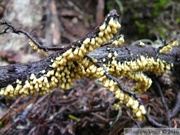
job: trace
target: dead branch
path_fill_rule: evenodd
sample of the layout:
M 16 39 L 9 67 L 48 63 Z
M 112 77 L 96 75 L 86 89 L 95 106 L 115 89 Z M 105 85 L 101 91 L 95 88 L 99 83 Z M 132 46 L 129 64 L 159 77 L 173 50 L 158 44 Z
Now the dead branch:
M 142 47 L 138 45 L 137 45 L 132 46 L 119 48 L 113 47 L 102 47 L 87 55 L 94 58 L 98 60 L 99 64 L 104 58 L 107 59 L 109 53 L 111 53 L 107 50 L 110 48 L 111 52 L 116 51 L 118 52 L 118 55 L 117 60 L 123 63 L 123 62 L 128 61 L 133 61 L 139 58 L 139 56 L 153 57 L 154 59 L 158 59 L 158 58 L 167 62 L 168 63 L 172 63 L 176 66 L 180 66 L 180 46 L 176 47 L 174 47 L 172 51 L 168 53 L 164 54 L 158 52 L 158 49 L 154 48 L 151 46 L 146 46 Z M 0 75 L 1 73 L 0 80 L 0 88 L 6 87 L 9 84 L 15 84 L 17 79 L 22 80 L 22 81 L 28 79 L 32 73 L 39 77 L 42 75 L 40 73 L 42 70 L 49 71 L 52 69 L 49 65 L 51 65 L 51 59 L 55 58 L 63 53 L 63 51 L 58 51 L 60 52 L 55 52 L 55 53 L 42 60 L 39 61 L 26 64 L 13 64 L 6 66 L 1 66 L 0 69 Z
M 112 10 L 107 16 L 105 20 L 101 25 L 97 27 L 85 37 L 71 44 L 65 48 L 59 48 L 60 51 L 54 53 L 41 61 L 24 64 L 17 64 L 0 67 L 0 87 L 1 89 L 0 94 L 9 97 L 16 97 L 22 95 L 32 95 L 36 93 L 45 94 L 50 93 L 53 88 L 60 87 L 63 89 L 69 89 L 73 86 L 73 81 L 85 77 L 96 79 L 101 82 L 104 87 L 109 89 L 119 101 L 113 107 L 117 109 L 121 109 L 121 104 L 125 103 L 127 107 L 131 108 L 134 116 L 140 121 L 144 120 L 145 118 L 154 125 L 160 127 L 167 127 L 155 121 L 148 115 L 146 110 L 142 103 L 138 94 L 145 92 L 152 84 L 152 80 L 145 75 L 144 72 L 149 72 L 155 74 L 159 74 L 164 73 L 174 67 L 179 67 L 180 63 L 180 48 L 177 40 L 172 42 L 161 48 L 154 48 L 141 42 L 133 46 L 119 48 L 110 46 L 100 47 L 108 44 L 117 46 L 124 42 L 123 36 L 113 39 L 119 28 L 121 27 L 118 21 L 119 16 L 115 10 Z M 45 51 L 54 50 L 51 48 L 47 48 L 43 47 L 30 35 L 26 32 L 16 29 L 7 23 L 0 23 L 2 25 L 6 25 L 7 27 L 1 34 L 7 33 L 9 29 L 14 33 L 18 34 L 21 33 L 27 36 L 30 40 L 30 45 L 37 49 L 41 49 Z M 120 77 L 122 76 L 138 82 L 130 91 L 121 85 L 116 77 Z

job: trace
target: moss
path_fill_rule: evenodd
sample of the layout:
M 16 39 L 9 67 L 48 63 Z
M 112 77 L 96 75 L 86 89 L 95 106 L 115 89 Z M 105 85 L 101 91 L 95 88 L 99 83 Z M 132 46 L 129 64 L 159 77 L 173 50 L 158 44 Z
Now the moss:
M 3 123 L 1 121 L 0 124 L 0 128 L 3 127 Z
M 136 26 L 137 26 L 140 33 L 145 33 L 147 28 L 145 24 L 144 23 L 140 23 L 137 19 L 137 21 L 135 21 Z
M 156 29 L 160 37 L 164 37 L 165 35 L 165 31 L 161 28 L 163 27 L 157 27 Z
M 178 18 L 176 18 L 176 23 L 180 23 L 180 17 Z
M 153 4 L 153 7 L 159 9 L 157 8 L 161 9 L 159 8 L 164 8 L 171 0 L 159 0 Z
M 150 1 L 146 0 L 138 1 L 133 0 L 131 1 L 127 1 L 119 0 L 122 5 L 123 9 L 123 13 L 122 24 L 124 28 L 122 29 L 124 33 L 125 37 L 126 37 L 131 40 L 137 40 L 140 38 L 150 38 L 155 41 L 155 37 L 159 36 L 163 38 L 166 36 L 170 36 L 169 32 L 170 33 L 175 30 L 177 31 L 180 23 L 179 13 L 180 15 L 179 1 L 165 0 Z M 116 1 L 108 1 L 106 4 L 107 9 L 109 10 L 113 8 L 114 8 L 118 10 L 122 7 L 119 7 Z

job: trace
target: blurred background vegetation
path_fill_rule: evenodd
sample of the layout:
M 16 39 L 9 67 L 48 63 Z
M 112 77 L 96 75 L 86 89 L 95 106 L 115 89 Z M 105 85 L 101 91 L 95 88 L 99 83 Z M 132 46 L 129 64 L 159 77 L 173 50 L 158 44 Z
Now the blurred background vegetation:
M 155 40 L 159 38 L 167 40 L 170 39 L 179 37 L 180 29 L 180 1 L 178 0 L 150 0 L 152 1 L 146 0 L 129 0 L 131 1 L 123 0 L 108 0 L 106 4 L 108 10 L 113 9 L 111 8 L 116 8 L 122 16 L 122 28 L 123 34 L 125 34 L 126 39 L 131 39 L 136 40 L 144 38 L 149 38 L 147 39 Z

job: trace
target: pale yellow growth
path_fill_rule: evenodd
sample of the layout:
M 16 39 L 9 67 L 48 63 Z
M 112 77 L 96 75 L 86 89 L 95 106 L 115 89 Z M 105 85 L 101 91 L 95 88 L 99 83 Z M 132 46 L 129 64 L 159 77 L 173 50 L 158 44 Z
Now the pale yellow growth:
M 82 58 L 85 54 L 83 50 L 81 49 L 80 49 L 78 54 L 80 58 L 81 57 Z
M 86 44 L 84 45 L 89 44 L 90 40 L 91 39 L 87 38 L 83 41 L 83 44 Z
M 42 74 L 46 74 L 44 73 L 47 71 L 43 70 L 41 72 Z
M 68 57 L 68 59 L 73 59 L 75 57 L 74 53 L 70 53 Z
M 74 55 L 78 55 L 79 48 L 76 48 L 74 51 Z
M 124 36 L 120 36 L 119 38 L 114 40 L 112 43 L 113 46 L 117 47 L 124 42 Z
M 8 85 L 6 91 L 9 92 L 13 91 L 14 89 L 12 85 Z
M 115 22 L 113 18 L 111 18 L 109 22 L 109 26 L 113 27 L 117 27 L 116 26 Z
M 138 108 L 139 104 L 140 103 L 136 100 L 135 99 L 133 106 L 132 104 L 132 109 L 135 110 Z
M 107 39 L 105 40 L 110 40 L 111 38 L 109 34 L 105 34 L 105 36 L 103 36 Z
M 110 26 L 109 27 L 108 25 L 106 29 L 108 33 L 111 33 L 112 32 Z
M 111 39 L 113 38 L 113 34 L 111 32 L 109 35 Z
M 109 59 L 112 58 L 112 53 L 109 53 L 108 56 Z
M 65 58 L 71 53 L 72 53 L 72 49 L 70 49 L 68 50 L 61 55 Z
M 116 28 L 112 28 L 111 31 L 114 35 L 115 34 L 117 33 L 117 29 Z
M 152 84 L 152 80 L 144 75 L 143 72 L 148 71 L 150 71 L 156 73 L 163 73 L 167 71 L 168 70 L 170 70 L 171 64 L 167 64 L 166 62 L 159 59 L 156 60 L 152 58 L 145 58 L 144 56 L 140 56 L 140 58 L 135 61 L 126 62 L 122 63 L 116 61 L 115 57 L 112 57 L 112 53 L 109 53 L 108 56 L 108 58 L 113 58 L 112 61 L 105 65 L 107 67 L 107 71 L 114 76 L 118 77 L 119 76 L 123 76 L 136 81 L 137 82 L 135 87 L 134 87 L 131 89 L 139 94 L 145 92 L 151 85 Z
M 57 58 L 54 60 L 59 61 L 64 57 L 60 56 L 59 57 L 55 57 Z
M 166 53 L 171 51 L 174 46 L 178 46 L 179 45 L 178 40 L 176 40 L 168 44 L 158 51 L 161 53 Z
M 117 58 L 118 54 L 115 50 L 114 55 L 114 57 Z
M 52 65 L 53 68 L 57 68 L 59 66 L 57 62 L 55 61 Z
M 90 45 L 95 45 L 95 38 L 92 38 L 90 43 L 92 44 Z
M 100 38 L 97 38 L 97 42 L 100 44 L 104 43 L 102 42 L 104 41 Z
M 130 97 L 126 105 L 127 107 L 131 107 L 133 104 L 133 99 Z
M 117 21 L 119 20 L 115 20 L 116 28 L 118 28 L 118 30 L 121 26 L 121 24 Z
M 105 43 L 109 40 L 113 38 L 113 34 L 116 34 L 118 30 L 121 26 L 116 18 L 110 18 L 108 22 L 104 22 L 99 28 L 98 32 L 95 36 L 90 36 L 83 41 L 80 42 L 83 44 L 78 44 L 78 46 L 74 46 L 63 53 L 59 56 L 51 60 L 50 71 L 41 70 L 41 78 L 32 73 L 22 86 L 22 81 L 16 80 L 17 85 L 14 87 L 11 85 L 9 85 L 5 88 L 1 88 L 0 95 L 4 95 L 8 97 L 12 97 L 22 95 L 26 96 L 32 94 L 34 94 L 38 92 L 43 95 L 51 92 L 54 87 L 59 87 L 63 89 L 70 89 L 73 85 L 73 80 L 85 77 L 94 78 L 101 82 L 104 87 L 109 89 L 115 96 L 119 100 L 118 104 L 113 105 L 115 108 L 120 109 L 122 103 L 125 103 L 127 107 L 131 108 L 134 116 L 136 116 L 138 120 L 143 120 L 146 113 L 146 111 L 143 105 L 139 105 L 138 101 L 129 95 L 125 93 L 118 87 L 117 82 L 115 82 L 111 79 L 107 77 L 103 68 L 99 67 L 93 64 L 99 62 L 95 59 L 92 59 L 93 63 L 84 56 L 99 47 Z M 123 76 L 138 82 L 136 86 L 132 89 L 136 92 L 145 92 L 150 86 L 152 82 L 149 78 L 144 75 L 143 72 L 150 71 L 156 73 L 163 73 L 167 70 L 169 70 L 172 65 L 158 59 L 156 60 L 152 58 L 147 58 L 141 55 L 140 58 L 134 61 L 126 61 L 121 63 L 117 61 L 118 53 L 114 52 L 108 54 L 107 58 L 103 60 L 105 68 L 108 72 L 110 74 L 116 77 L 120 77 Z M 122 36 L 116 40 L 111 44 L 117 46 L 124 42 L 124 37 Z M 30 40 L 30 46 L 39 51 L 37 47 Z M 170 46 L 175 46 L 179 43 L 173 42 Z M 140 45 L 144 45 L 141 42 Z M 106 60 L 108 63 L 105 64 Z
M 141 40 L 139 44 L 141 46 L 145 46 L 145 45 Z
M 104 43 L 108 42 L 106 41 L 108 40 L 104 37 L 102 37 L 103 44 Z
M 146 114 L 146 111 L 144 106 L 142 105 L 141 104 L 139 108 L 142 114 Z
M 136 113 L 136 117 L 141 117 L 142 114 L 141 111 L 137 111 Z
M 47 55 L 48 54 L 44 51 L 39 49 L 38 48 L 34 43 L 33 41 L 29 39 L 29 44 L 33 49 L 37 51 L 37 53 L 38 53 L 42 52 L 46 57 Z
M 85 44 L 82 44 L 80 48 L 80 49 L 83 53 L 84 54 L 88 53 L 87 52 Z
M 98 35 L 99 37 L 103 37 L 104 33 L 102 30 Z
M 129 73 L 125 75 L 127 78 L 134 80 L 137 82 L 135 87 L 132 88 L 132 92 L 133 91 L 139 94 L 144 92 L 151 86 L 152 82 L 152 80 L 151 79 L 146 77 L 142 72 L 138 72 L 140 73 Z
M 49 77 L 54 75 L 54 70 L 51 70 L 50 72 L 49 70 L 46 76 Z
M 119 45 L 117 40 L 116 40 L 112 42 L 112 45 L 116 47 Z
M 104 31 L 106 27 L 106 24 L 104 22 L 99 28 L 100 31 Z

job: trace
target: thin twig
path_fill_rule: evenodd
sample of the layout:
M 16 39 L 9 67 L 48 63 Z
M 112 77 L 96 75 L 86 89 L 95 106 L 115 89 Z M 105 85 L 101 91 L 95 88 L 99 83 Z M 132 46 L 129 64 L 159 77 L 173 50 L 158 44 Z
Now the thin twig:
M 31 40 L 32 40 L 33 43 L 40 49 L 44 50 L 46 52 L 50 51 L 48 50 L 56 51 L 65 49 L 65 47 L 45 47 L 41 45 L 41 44 L 37 42 L 35 38 L 30 34 L 27 32 L 23 30 L 20 30 L 16 29 L 10 24 L 6 22 L 0 22 L 0 25 L 4 25 L 8 27 L 2 32 L 0 34 L 3 34 L 7 33 L 8 30 L 11 30 L 13 32 L 11 33 L 19 34 L 23 34 L 29 38 Z
M 179 91 L 176 99 L 176 103 L 174 107 L 171 111 L 170 116 L 171 119 L 175 117 L 180 111 L 180 93 Z
M 165 100 L 165 98 L 162 92 L 162 90 L 158 82 L 154 79 L 153 80 L 153 81 L 156 86 L 159 93 L 161 97 L 161 100 L 165 109 L 166 114 L 165 112 L 168 124 L 169 128 L 170 126 L 170 115 L 168 106 Z

